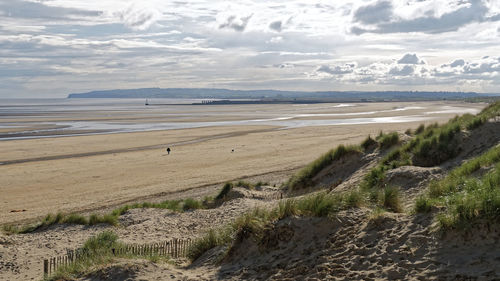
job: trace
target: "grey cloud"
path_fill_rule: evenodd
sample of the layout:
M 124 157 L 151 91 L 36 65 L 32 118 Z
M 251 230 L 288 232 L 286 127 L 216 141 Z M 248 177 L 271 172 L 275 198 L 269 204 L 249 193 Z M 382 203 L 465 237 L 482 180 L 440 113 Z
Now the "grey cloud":
M 397 67 L 394 67 L 390 69 L 389 74 L 395 75 L 398 76 L 408 76 L 414 73 L 414 67 L 411 65 L 406 65 L 401 68 Z
M 418 58 L 416 54 L 405 54 L 401 59 L 397 61 L 399 65 L 400 64 L 423 64 L 423 61 L 422 61 Z
M 282 28 L 282 22 L 280 21 L 276 21 L 272 22 L 269 26 L 269 28 L 278 32 L 281 32 Z
M 336 66 L 332 67 L 325 65 L 320 66 L 316 71 L 318 72 L 322 72 L 334 75 L 345 74 L 352 73 L 355 66 L 354 64 L 346 64 L 343 66 Z
M 125 26 L 135 30 L 143 30 L 148 28 L 155 23 L 156 19 L 156 15 L 155 11 L 146 9 L 142 9 L 138 8 L 131 4 L 127 9 L 119 14 L 120 18 L 123 22 Z
M 231 16 L 227 18 L 226 22 L 220 25 L 219 26 L 220 29 L 225 28 L 230 28 L 236 31 L 240 32 L 244 31 L 250 19 L 253 15 L 253 14 L 246 17 L 237 18 L 235 15 Z
M 465 61 L 462 59 L 458 59 L 454 61 L 449 65 L 452 67 L 462 66 L 465 65 Z
M 481 0 L 469 0 L 470 5 L 462 7 L 452 12 L 444 14 L 439 17 L 430 16 L 430 15 L 410 20 L 405 20 L 401 19 L 389 22 L 384 22 L 376 25 L 376 29 L 368 29 L 357 27 L 352 27 L 351 32 L 358 35 L 364 33 L 390 33 L 413 32 L 436 33 L 441 33 L 455 31 L 461 27 L 473 22 L 495 21 L 500 20 L 500 17 L 486 17 L 488 9 Z M 365 21 L 364 23 L 370 23 Z
M 47 19 L 58 20 L 75 21 L 74 16 L 86 17 L 93 16 L 97 17 L 101 15 L 101 11 L 93 11 L 81 10 L 69 8 L 55 7 L 44 5 L 43 2 L 31 2 L 15 0 L 0 0 L 0 10 L 6 15 L 13 18 L 36 19 Z
M 355 11 L 354 16 L 354 21 L 368 24 L 372 24 L 389 21 L 391 19 L 393 7 L 391 1 L 381 1 L 372 5 L 364 6 Z
M 294 64 L 288 63 L 283 63 L 279 64 L 273 66 L 281 69 L 288 68 L 293 68 L 295 67 Z
M 482 63 L 475 63 L 469 64 L 464 67 L 464 73 L 475 74 L 485 73 L 489 73 L 497 71 L 500 71 L 500 63 L 496 62 L 486 62 Z

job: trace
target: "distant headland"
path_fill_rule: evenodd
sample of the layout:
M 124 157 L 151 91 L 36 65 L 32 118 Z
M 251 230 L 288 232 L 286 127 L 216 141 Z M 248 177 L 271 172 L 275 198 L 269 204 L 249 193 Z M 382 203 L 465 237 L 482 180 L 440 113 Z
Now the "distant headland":
M 269 90 L 238 90 L 207 88 L 140 88 L 138 89 L 123 89 L 92 91 L 84 93 L 77 93 L 69 94 L 67 98 L 139 98 L 143 99 L 162 98 L 214 99 L 238 100 L 247 99 L 253 100 L 253 102 L 297 102 L 301 101 L 310 102 L 352 102 L 375 101 L 410 101 L 433 100 L 455 100 L 486 97 L 491 94 L 481 94 L 473 92 L 456 92 L 434 91 L 291 91 Z

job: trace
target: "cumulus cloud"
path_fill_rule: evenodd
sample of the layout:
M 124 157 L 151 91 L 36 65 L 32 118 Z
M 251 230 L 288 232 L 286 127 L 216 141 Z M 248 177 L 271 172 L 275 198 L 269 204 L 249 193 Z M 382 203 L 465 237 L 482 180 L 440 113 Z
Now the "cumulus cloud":
M 354 20 L 366 24 L 374 24 L 382 22 L 386 22 L 391 19 L 393 7 L 391 1 L 381 1 L 371 5 L 363 6 L 357 9 L 354 14 Z
M 250 19 L 252 18 L 253 14 L 250 15 L 245 17 L 238 17 L 234 15 L 228 17 L 225 22 L 219 25 L 220 30 L 221 29 L 226 28 L 230 28 L 236 31 L 241 32 L 245 30 Z
M 350 64 L 338 65 L 331 67 L 327 65 L 322 65 L 318 67 L 316 71 L 319 72 L 328 73 L 326 74 L 336 75 L 343 74 L 352 73 L 354 68 L 357 65 L 353 63 L 348 63 Z
M 464 66 L 464 73 L 475 74 L 485 73 L 500 72 L 500 62 L 493 60 L 494 61 L 490 61 L 478 63 L 471 63 Z
M 464 66 L 465 65 L 465 61 L 462 59 L 458 59 L 454 61 L 449 65 L 452 67 Z
M 365 28 L 357 26 L 353 27 L 351 31 L 356 34 L 369 33 L 399 33 L 408 32 L 441 33 L 453 31 L 457 31 L 461 27 L 474 22 L 496 21 L 500 20 L 500 15 L 491 16 L 487 16 L 489 10 L 485 3 L 481 0 L 470 0 L 461 2 L 463 5 L 459 5 L 457 9 L 443 14 L 439 16 L 429 13 L 419 17 L 408 19 L 402 17 L 398 17 L 388 22 L 381 22 L 374 20 L 368 20 L 360 21 L 366 24 L 374 24 L 375 28 Z M 368 15 L 367 19 L 371 19 Z
M 275 31 L 280 32 L 281 32 L 282 28 L 282 22 L 280 21 L 275 21 L 271 23 L 270 22 L 269 28 Z
M 390 69 L 389 74 L 399 76 L 408 76 L 413 74 L 415 70 L 413 66 L 411 65 L 403 65 L 405 66 L 401 67 L 396 66 Z
M 398 64 L 424 64 L 424 62 L 418 58 L 416 54 L 405 54 L 399 61 L 398 59 Z

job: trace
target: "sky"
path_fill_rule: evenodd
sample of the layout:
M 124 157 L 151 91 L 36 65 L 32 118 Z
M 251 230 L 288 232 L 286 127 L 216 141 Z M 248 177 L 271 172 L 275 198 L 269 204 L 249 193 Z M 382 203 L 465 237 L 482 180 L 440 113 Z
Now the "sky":
M 246 0 L 232 1 L 104 0 L 0 0 L 0 98 L 31 98 L 64 97 L 68 94 L 97 90 L 160 87 L 299 90 L 308 91 L 373 91 L 378 90 L 447 91 L 467 91 L 500 93 L 500 0 L 409 0 L 283 1 Z

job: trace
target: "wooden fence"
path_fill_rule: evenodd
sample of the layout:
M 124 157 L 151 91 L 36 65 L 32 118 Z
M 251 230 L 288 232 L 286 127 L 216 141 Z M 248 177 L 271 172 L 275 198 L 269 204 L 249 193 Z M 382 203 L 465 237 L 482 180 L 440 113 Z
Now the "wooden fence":
M 146 256 L 166 256 L 174 258 L 185 257 L 187 256 L 189 248 L 192 244 L 192 240 L 188 238 L 189 239 L 174 239 L 159 243 L 155 243 L 139 245 L 137 244 L 125 245 L 122 247 L 116 248 L 112 248 L 108 254 L 111 254 L 117 256 L 123 255 Z M 68 250 L 66 255 L 44 259 L 43 268 L 45 278 L 56 272 L 56 270 L 62 266 L 66 266 L 83 259 L 87 258 L 91 253 L 85 249 L 78 249 L 74 250 Z

